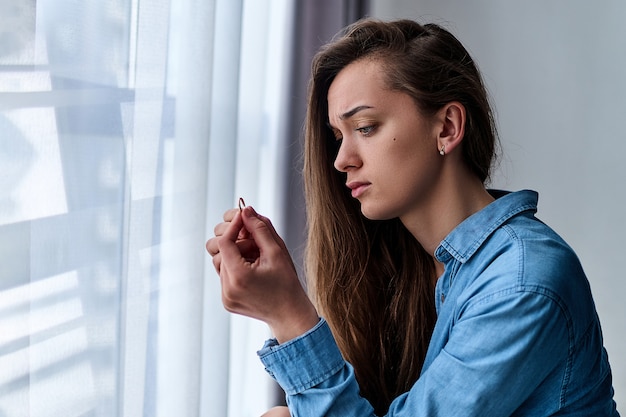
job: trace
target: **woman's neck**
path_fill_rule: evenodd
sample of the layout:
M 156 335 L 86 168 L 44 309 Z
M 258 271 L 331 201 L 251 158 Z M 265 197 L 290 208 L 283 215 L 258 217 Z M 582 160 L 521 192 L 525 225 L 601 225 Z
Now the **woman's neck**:
M 463 172 L 456 176 L 443 177 L 436 188 L 436 192 L 423 204 L 414 211 L 401 217 L 401 221 L 420 243 L 428 253 L 434 256 L 434 252 L 441 242 L 454 228 L 471 215 L 479 211 L 494 200 L 485 188 L 482 182 L 474 175 L 467 172 Z

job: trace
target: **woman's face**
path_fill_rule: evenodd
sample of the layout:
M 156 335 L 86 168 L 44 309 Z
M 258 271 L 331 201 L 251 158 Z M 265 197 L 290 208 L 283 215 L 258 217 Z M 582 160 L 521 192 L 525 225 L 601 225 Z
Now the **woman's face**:
M 347 175 L 346 185 L 351 189 L 352 196 L 360 201 L 362 213 L 369 219 L 380 220 L 406 216 L 420 211 L 426 205 L 433 194 L 442 163 L 442 159 L 438 152 L 437 132 L 434 124 L 420 113 L 413 99 L 405 93 L 391 90 L 385 86 L 381 64 L 375 60 L 364 59 L 352 63 L 340 71 L 330 86 L 328 93 L 329 122 L 337 139 L 342 141 L 333 166 Z

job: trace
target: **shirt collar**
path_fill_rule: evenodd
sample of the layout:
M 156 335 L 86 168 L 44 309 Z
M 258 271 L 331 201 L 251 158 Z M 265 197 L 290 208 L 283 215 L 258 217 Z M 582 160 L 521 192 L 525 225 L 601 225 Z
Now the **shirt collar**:
M 462 222 L 440 243 L 435 252 L 435 257 L 441 262 L 445 262 L 452 257 L 456 258 L 459 262 L 466 263 L 491 234 L 503 224 L 513 217 L 524 211 L 532 211 L 534 214 L 537 210 L 538 193 L 531 190 L 524 190 L 512 193 L 498 190 L 489 190 L 490 194 L 497 199 L 478 212 L 473 214 Z

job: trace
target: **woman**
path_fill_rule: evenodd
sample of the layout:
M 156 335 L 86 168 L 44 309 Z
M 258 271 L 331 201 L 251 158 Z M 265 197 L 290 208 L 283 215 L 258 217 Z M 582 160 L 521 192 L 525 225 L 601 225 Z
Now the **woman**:
M 573 251 L 558 235 L 534 217 L 538 195 L 531 191 L 490 193 L 485 187 L 496 149 L 495 126 L 481 77 L 469 54 L 453 35 L 436 25 L 420 25 L 411 21 L 379 22 L 365 19 L 353 25 L 316 55 L 313 64 L 306 129 L 305 174 L 309 233 L 305 266 L 315 308 L 298 282 L 288 251 L 268 220 L 250 208 L 228 211 L 206 246 L 221 277 L 224 303 L 227 310 L 266 321 L 275 335 L 259 353 L 264 366 L 286 391 L 289 409 L 273 409 L 269 415 L 324 416 L 540 416 L 556 415 L 617 416 L 608 361 L 587 279 Z

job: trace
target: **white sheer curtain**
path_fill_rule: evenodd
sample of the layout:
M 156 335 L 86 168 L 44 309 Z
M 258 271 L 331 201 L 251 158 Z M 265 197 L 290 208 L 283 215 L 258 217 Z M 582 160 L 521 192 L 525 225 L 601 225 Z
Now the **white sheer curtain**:
M 269 406 L 272 386 L 253 353 L 268 333 L 263 324 L 231 318 L 222 310 L 218 282 L 203 244 L 222 214 L 240 196 L 274 219 L 280 231 L 282 219 L 284 124 L 282 111 L 286 106 L 292 1 L 172 0 L 0 0 L 0 291 L 0 417 L 95 416 L 254 416 Z

